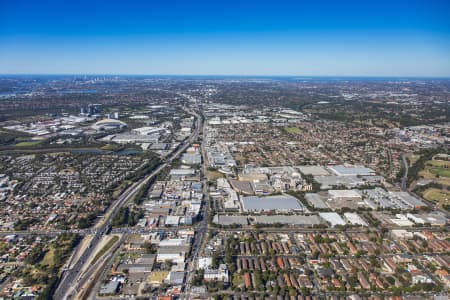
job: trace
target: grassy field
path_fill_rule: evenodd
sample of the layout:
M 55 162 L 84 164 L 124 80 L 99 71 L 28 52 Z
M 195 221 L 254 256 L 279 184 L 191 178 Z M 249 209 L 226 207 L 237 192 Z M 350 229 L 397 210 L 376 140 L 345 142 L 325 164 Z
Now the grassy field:
M 219 178 L 225 177 L 223 176 L 225 175 L 217 171 L 213 171 L 207 170 L 207 177 L 208 181 L 215 181 Z
M 150 283 L 151 282 L 155 282 L 162 283 L 163 281 L 167 276 L 169 272 L 167 271 L 153 271 L 155 272 L 151 272 L 148 279 Z
M 440 177 L 445 177 L 450 178 L 450 169 L 444 168 L 430 168 L 430 172 L 435 175 L 438 175 Z
M 428 188 L 423 194 L 423 195 L 425 199 L 430 201 L 448 205 L 450 204 L 450 191 L 434 188 Z
M 115 151 L 123 148 L 123 146 L 122 145 L 112 144 L 107 144 L 103 146 L 102 145 L 101 150 L 110 151 Z
M 417 155 L 413 154 L 408 157 L 409 162 L 409 166 L 411 166 L 419 159 L 420 155 Z
M 422 195 L 426 200 L 441 204 L 442 205 L 450 205 L 450 191 L 446 189 L 450 184 L 450 162 L 443 160 L 429 160 L 425 162 L 425 168 L 419 172 L 419 176 L 435 183 L 441 184 L 443 188 L 439 188 L 439 186 L 431 186 L 424 191 Z
M 450 162 L 446 161 L 438 160 L 429 160 L 431 161 L 427 161 L 425 165 L 425 169 L 419 172 L 420 176 L 426 179 L 432 180 L 443 185 L 445 185 L 450 186 Z
M 44 257 L 40 263 L 43 265 L 48 266 L 53 266 L 54 262 L 54 249 L 53 247 L 48 250 L 50 251 L 47 251 Z
M 244 276 L 241 275 L 237 273 L 233 274 L 232 282 L 232 286 L 235 287 L 242 285 L 244 285 Z
M 126 180 L 122 181 L 120 185 L 113 191 L 113 198 L 114 198 L 118 197 L 123 190 L 129 185 L 131 184 L 131 181 L 129 180 Z
M 119 236 L 112 236 L 105 246 L 96 254 L 91 263 L 92 265 L 96 263 L 98 259 L 100 259 L 115 243 L 119 240 Z
M 287 133 L 294 134 L 300 134 L 301 132 L 301 130 L 299 128 L 295 127 L 285 127 L 284 129 Z
M 26 141 L 18 143 L 14 146 L 19 147 L 31 147 L 36 146 L 42 143 L 42 141 Z

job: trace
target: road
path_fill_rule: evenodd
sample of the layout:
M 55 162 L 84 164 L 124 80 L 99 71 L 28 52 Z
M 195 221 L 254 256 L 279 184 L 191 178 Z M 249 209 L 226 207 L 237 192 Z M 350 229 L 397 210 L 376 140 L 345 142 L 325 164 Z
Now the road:
M 81 293 L 81 298 L 84 299 L 86 298 L 90 291 L 87 287 L 93 283 L 93 279 L 102 277 L 97 274 L 104 273 L 111 269 L 104 267 L 108 264 L 112 264 L 111 258 L 119 254 L 117 250 L 121 247 L 122 243 L 126 240 L 127 236 L 123 235 L 113 246 L 107 253 L 107 254 L 102 256 L 96 263 L 89 266 L 89 269 L 85 270 L 79 281 L 77 281 L 75 286 L 71 287 L 77 295 L 76 299 L 79 299 Z
M 407 190 L 407 186 L 408 170 L 409 168 L 405 153 L 404 155 L 403 153 L 402 156 L 402 161 L 404 169 L 404 173 L 401 179 L 401 189 L 405 191 Z
M 196 267 L 195 263 L 207 237 L 209 215 L 210 209 L 210 203 L 208 194 L 207 171 L 207 158 L 205 149 L 204 145 L 204 141 L 202 141 L 201 146 L 201 152 L 203 160 L 202 167 L 202 179 L 203 193 L 205 202 L 202 208 L 202 218 L 201 222 L 197 225 L 194 243 L 193 244 L 189 262 L 188 265 L 188 270 L 186 276 L 186 283 L 183 294 L 181 299 L 190 299 L 191 289 L 191 284 L 193 277 L 195 273 Z M 204 139 L 205 135 L 205 130 L 204 117 L 202 116 L 198 118 L 202 121 L 200 125 L 203 139 Z
M 154 170 L 144 178 L 127 188 L 110 207 L 104 217 L 99 223 L 100 225 L 96 227 L 95 233 L 90 244 L 79 258 L 72 268 L 62 272 L 61 280 L 54 295 L 54 299 L 71 299 L 73 288 L 77 279 L 81 281 L 84 279 L 80 278 L 80 272 L 88 262 L 97 244 L 107 232 L 111 225 L 111 221 L 120 208 L 124 206 L 127 202 L 133 198 L 147 182 L 157 175 L 165 168 L 170 165 L 173 160 L 177 158 L 189 147 L 191 143 L 195 141 L 198 137 L 202 124 L 200 116 L 195 111 L 187 111 L 197 117 L 197 123 L 194 132 L 161 164 Z

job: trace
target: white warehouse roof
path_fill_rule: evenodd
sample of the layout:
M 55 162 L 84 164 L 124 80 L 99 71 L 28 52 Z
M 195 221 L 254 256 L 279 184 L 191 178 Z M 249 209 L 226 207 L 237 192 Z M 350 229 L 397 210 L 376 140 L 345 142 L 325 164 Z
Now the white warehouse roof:
M 318 215 L 323 219 L 331 224 L 331 227 L 333 227 L 337 225 L 345 225 L 346 223 L 341 217 L 340 215 L 334 212 L 323 212 Z
M 330 166 L 329 169 L 339 176 L 361 175 L 375 175 L 375 171 L 369 168 L 367 168 L 363 166 L 353 166 L 341 165 L 338 165 L 334 166 Z
M 280 210 L 304 210 L 303 206 L 299 203 L 298 199 L 292 196 L 288 195 L 278 195 L 274 196 L 261 197 L 255 196 L 243 197 L 242 201 L 243 205 L 244 211 L 257 211 Z

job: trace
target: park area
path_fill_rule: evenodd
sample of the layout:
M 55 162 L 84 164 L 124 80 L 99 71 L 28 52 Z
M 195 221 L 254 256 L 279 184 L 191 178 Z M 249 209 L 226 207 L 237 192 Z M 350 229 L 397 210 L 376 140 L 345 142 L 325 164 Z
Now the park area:
M 450 205 L 450 161 L 433 159 L 426 162 L 423 170 L 418 173 L 420 177 L 426 180 L 431 180 L 433 184 L 429 187 L 423 192 L 423 197 L 427 200 L 439 203 L 442 205 Z
M 300 134 L 301 132 L 301 130 L 299 128 L 295 127 L 287 127 L 283 129 L 288 133 L 293 134 Z

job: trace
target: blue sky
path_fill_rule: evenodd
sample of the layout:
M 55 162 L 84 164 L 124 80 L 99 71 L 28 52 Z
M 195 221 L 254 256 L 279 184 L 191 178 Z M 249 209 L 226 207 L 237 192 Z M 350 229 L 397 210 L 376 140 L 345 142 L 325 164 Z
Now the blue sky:
M 214 1 L 151 1 L 108 1 L 90 0 L 66 1 L 0 0 L 0 73 L 135 74 L 289 75 L 376 76 L 450 76 L 450 1 L 426 0 L 394 1 L 381 0 L 375 1 L 246 1 L 242 0 Z

